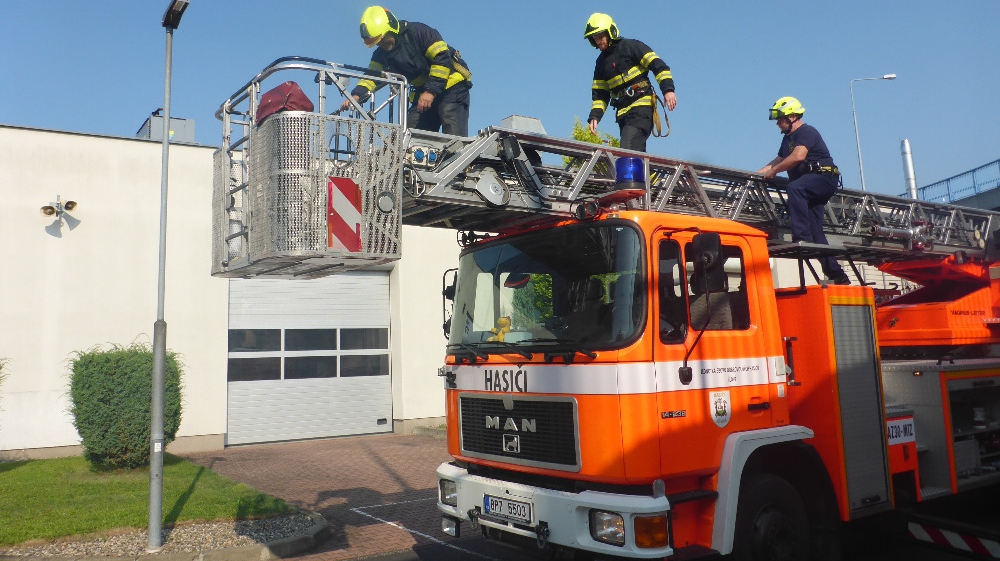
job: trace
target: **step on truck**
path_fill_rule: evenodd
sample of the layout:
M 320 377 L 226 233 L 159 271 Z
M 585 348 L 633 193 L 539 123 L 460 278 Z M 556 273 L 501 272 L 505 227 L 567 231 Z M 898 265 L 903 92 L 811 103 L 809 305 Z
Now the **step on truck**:
M 440 370 L 446 404 L 448 461 L 437 469 L 442 530 L 455 537 L 465 532 L 559 556 L 690 559 L 726 553 L 737 559 L 836 559 L 839 524 L 1000 483 L 1000 273 L 997 213 L 841 188 L 826 207 L 827 246 L 791 241 L 784 183 L 747 172 L 553 137 L 534 119 L 514 116 L 467 139 L 406 128 L 407 82 L 399 75 L 367 76 L 380 86 L 377 96 L 342 113 L 336 109 L 365 69 L 290 56 L 272 63 L 222 104 L 223 146 L 215 155 L 212 274 L 225 277 L 312 278 L 399 259 L 401 224 L 454 229 L 461 246 L 457 269 L 444 274 L 446 362 Z M 292 74 L 313 91 L 314 110 L 290 107 L 260 117 L 260 97 Z M 918 287 L 889 300 L 877 298 L 857 264 L 868 264 Z M 830 254 L 852 269 L 852 286 L 833 285 L 818 277 L 809 259 Z M 798 284 L 776 289 L 771 267 L 782 261 L 798 264 Z

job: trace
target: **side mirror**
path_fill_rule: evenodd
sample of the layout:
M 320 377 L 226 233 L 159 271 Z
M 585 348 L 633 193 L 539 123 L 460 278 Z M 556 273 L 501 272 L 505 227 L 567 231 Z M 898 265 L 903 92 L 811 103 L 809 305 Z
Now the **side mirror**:
M 722 264 L 721 245 L 721 239 L 719 234 L 715 232 L 707 232 L 695 235 L 692 241 L 694 268 L 694 276 L 699 279 L 704 279 L 706 287 L 696 287 L 707 292 L 721 292 L 726 290 L 727 277 Z
M 442 294 L 445 300 L 454 301 L 456 289 L 457 273 L 457 269 L 452 268 L 445 271 L 442 278 Z M 451 282 L 448 284 L 447 278 L 449 274 L 452 274 Z
M 457 279 L 457 268 L 453 268 L 445 271 L 442 277 L 442 315 L 443 321 L 442 326 L 445 338 L 449 339 L 452 320 L 451 316 L 453 311 Z M 447 280 L 450 273 L 451 279 L 450 284 Z M 452 302 L 451 308 L 448 305 L 448 301 Z

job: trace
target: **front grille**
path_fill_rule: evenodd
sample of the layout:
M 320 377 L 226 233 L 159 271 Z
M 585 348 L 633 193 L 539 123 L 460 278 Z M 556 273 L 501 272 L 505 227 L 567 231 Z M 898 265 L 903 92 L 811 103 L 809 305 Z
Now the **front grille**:
M 459 396 L 460 422 L 463 454 L 473 457 L 489 459 L 523 465 L 576 471 L 580 469 L 576 401 L 571 398 L 536 397 L 506 398 L 514 406 L 508 410 L 504 404 L 504 396 L 484 397 L 480 394 Z

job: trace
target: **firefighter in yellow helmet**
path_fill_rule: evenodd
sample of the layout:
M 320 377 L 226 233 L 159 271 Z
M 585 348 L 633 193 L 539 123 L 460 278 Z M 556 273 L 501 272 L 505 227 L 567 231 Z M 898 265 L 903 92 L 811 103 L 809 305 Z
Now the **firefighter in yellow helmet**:
M 778 99 L 769 110 L 769 119 L 775 121 L 783 136 L 777 156 L 757 172 L 769 181 L 779 173 L 786 171 L 790 180 L 786 188 L 793 240 L 828 245 L 823 228 L 825 205 L 835 193 L 840 185 L 840 174 L 824 141 L 817 129 L 804 123 L 802 119 L 805 109 L 797 98 L 787 96 Z M 850 284 L 850 279 L 835 258 L 828 256 L 819 259 L 823 272 L 832 283 L 845 285 Z
M 663 96 L 663 105 L 672 112 L 676 106 L 675 88 L 670 68 L 650 47 L 638 40 L 622 38 L 614 21 L 608 14 L 593 13 L 587 21 L 584 36 L 593 46 L 601 51 L 596 61 L 592 89 L 592 107 L 588 118 L 590 131 L 596 133 L 597 125 L 610 105 L 616 109 L 616 120 L 620 128 L 621 148 L 646 152 L 646 142 L 652 131 L 657 93 L 648 77 L 650 70 Z
M 384 71 L 403 75 L 409 81 L 411 88 L 407 122 L 409 127 L 467 137 L 470 99 L 471 75 L 459 52 L 447 44 L 437 30 L 422 23 L 398 20 L 390 10 L 380 6 L 371 6 L 364 11 L 360 24 L 361 38 L 369 48 L 377 46 L 371 58 L 367 73 L 375 76 Z M 357 100 L 363 102 L 378 88 L 373 80 L 361 80 L 350 94 Z M 347 110 L 351 105 L 348 99 L 341 106 L 341 110 Z

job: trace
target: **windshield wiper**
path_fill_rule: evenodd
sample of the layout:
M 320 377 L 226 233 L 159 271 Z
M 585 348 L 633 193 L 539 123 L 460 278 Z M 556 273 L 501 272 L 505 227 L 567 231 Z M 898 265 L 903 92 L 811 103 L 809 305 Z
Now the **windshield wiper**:
M 457 348 L 460 348 L 466 351 L 473 356 L 482 360 L 488 360 L 489 356 L 489 353 L 480 350 L 476 347 L 471 344 L 461 343 L 457 343 L 455 344 L 451 344 L 446 347 L 450 350 L 453 350 Z
M 571 363 L 577 353 L 581 354 L 589 358 L 593 359 L 597 357 L 596 353 L 582 346 L 580 342 L 574 339 L 560 338 L 552 337 L 550 338 L 537 338 L 522 340 L 521 343 L 546 343 L 569 347 L 569 352 L 545 352 L 545 358 L 546 362 L 551 362 L 553 358 L 559 356 L 563 357 L 565 363 Z
M 533 358 L 533 354 L 523 349 L 518 348 L 514 343 L 496 341 L 490 343 L 507 348 L 513 350 L 514 353 L 518 354 L 524 358 L 529 360 Z
M 485 360 L 489 358 L 490 352 L 481 349 L 493 347 L 502 347 L 510 350 L 526 359 L 530 360 L 533 356 L 531 352 L 518 348 L 514 343 L 495 341 L 486 341 L 484 342 L 460 343 L 449 345 L 448 348 L 459 347 L 473 354 L 479 358 Z M 492 353 L 495 354 L 506 354 L 504 353 Z

